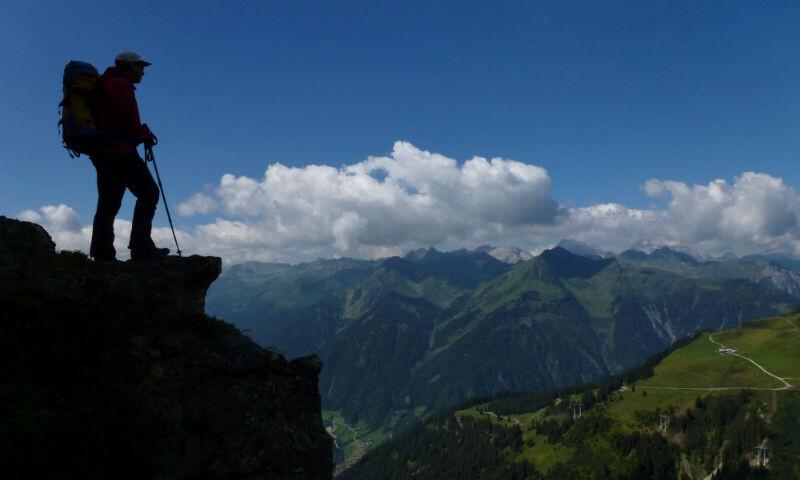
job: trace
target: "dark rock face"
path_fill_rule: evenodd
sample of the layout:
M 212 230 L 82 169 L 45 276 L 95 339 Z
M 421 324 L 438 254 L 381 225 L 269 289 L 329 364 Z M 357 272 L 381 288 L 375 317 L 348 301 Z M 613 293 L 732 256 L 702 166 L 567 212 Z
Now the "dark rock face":
M 221 259 L 217 257 L 206 257 L 195 255 L 186 258 L 166 257 L 146 262 L 119 262 L 95 264 L 76 278 L 71 290 L 72 294 L 78 296 L 88 295 L 89 301 L 105 302 L 111 298 L 125 300 L 126 305 L 140 312 L 153 312 L 166 310 L 176 313 L 203 313 L 206 293 L 209 287 L 221 272 Z
M 261 348 L 229 324 L 202 314 L 206 291 L 221 270 L 219 257 L 166 258 L 150 262 L 94 263 L 80 253 L 56 252 L 54 243 L 41 226 L 0 217 L 0 469 L 0 478 L 31 478 L 330 479 L 332 474 L 332 441 L 322 426 L 318 378 L 322 365 L 316 356 L 287 361 L 282 355 Z
M 10 219 L 0 215 L 0 273 L 6 276 L 33 273 L 52 262 L 55 256 L 55 244 L 43 228 L 36 224 Z

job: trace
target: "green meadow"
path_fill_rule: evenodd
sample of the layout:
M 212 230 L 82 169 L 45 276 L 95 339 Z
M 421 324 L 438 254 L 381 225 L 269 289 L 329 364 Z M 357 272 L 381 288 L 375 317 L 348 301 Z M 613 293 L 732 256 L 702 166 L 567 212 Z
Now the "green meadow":
M 739 354 L 751 358 L 772 373 L 781 377 L 796 379 L 800 384 L 800 327 L 800 315 L 790 315 L 759 320 L 737 328 L 713 333 L 704 333 L 690 344 L 670 354 L 655 367 L 654 375 L 635 384 L 635 391 L 628 390 L 620 393 L 621 400 L 610 402 L 609 411 L 612 416 L 626 423 L 633 422 L 636 411 L 665 409 L 671 406 L 679 412 L 689 407 L 698 396 L 724 393 L 729 390 L 749 389 L 776 389 L 784 387 L 783 383 L 765 373 L 747 360 L 733 355 L 718 353 L 719 346 L 709 340 L 709 335 L 727 347 L 736 348 Z
M 737 349 L 738 353 L 754 360 L 773 374 L 800 382 L 800 314 L 763 319 L 734 329 L 711 333 L 705 332 L 688 345 L 675 351 L 662 360 L 655 368 L 652 376 L 625 387 L 611 396 L 603 405 L 607 414 L 615 422 L 614 431 L 654 431 L 657 425 L 644 425 L 637 417 L 637 412 L 670 411 L 680 415 L 694 405 L 697 398 L 724 395 L 746 389 L 755 390 L 758 401 L 767 405 L 775 390 L 783 388 L 783 383 L 767 374 L 744 358 L 718 352 L 719 346 L 710 340 L 709 336 L 726 346 Z M 527 413 L 505 416 L 494 416 L 478 411 L 488 405 L 484 404 L 460 411 L 456 415 L 487 418 L 507 426 L 518 425 L 522 430 L 526 447 L 520 451 L 508 452 L 509 461 L 529 461 L 544 473 L 554 465 L 567 461 L 575 454 L 575 449 L 559 443 L 549 444 L 545 436 L 535 430 L 536 421 L 555 419 L 561 422 L 570 421 L 564 414 L 547 417 L 545 408 Z
M 744 358 L 718 352 L 719 346 L 709 340 L 709 333 L 703 333 L 700 337 L 689 345 L 676 351 L 663 360 L 656 368 L 653 376 L 639 383 L 638 388 L 666 387 L 695 388 L 779 388 L 783 386 L 781 382 L 766 374 Z M 713 338 L 728 346 L 723 340 L 723 334 L 715 333 Z
M 800 385 L 800 314 L 769 318 L 756 321 L 735 329 L 723 331 L 714 335 L 714 339 L 727 346 L 735 348 L 743 355 L 751 358 L 772 373 L 781 377 L 794 380 Z

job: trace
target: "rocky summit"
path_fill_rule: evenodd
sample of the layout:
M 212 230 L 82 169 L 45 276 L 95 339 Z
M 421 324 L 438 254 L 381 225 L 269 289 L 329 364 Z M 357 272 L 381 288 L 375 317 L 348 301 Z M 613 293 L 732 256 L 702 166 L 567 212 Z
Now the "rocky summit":
M 0 217 L 0 448 L 0 479 L 20 478 L 298 479 L 328 479 L 332 472 L 332 440 L 323 429 L 317 380 L 323 364 L 314 356 L 287 361 L 283 356 L 257 345 L 231 325 L 203 314 L 206 291 L 220 273 L 221 261 L 215 257 L 168 257 L 152 261 L 95 263 L 79 252 L 56 252 L 52 239 L 40 225 Z

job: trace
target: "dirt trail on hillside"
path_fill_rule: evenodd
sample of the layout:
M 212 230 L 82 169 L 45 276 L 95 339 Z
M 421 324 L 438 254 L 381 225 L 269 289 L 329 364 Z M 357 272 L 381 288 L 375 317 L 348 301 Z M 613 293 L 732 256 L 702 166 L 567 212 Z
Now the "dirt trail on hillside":
M 763 367 L 759 364 L 750 358 L 740 354 L 728 352 L 724 354 L 736 356 L 744 359 L 750 362 L 761 370 L 768 375 L 772 377 L 777 379 L 785 385 L 780 389 L 786 389 L 795 388 L 795 386 L 789 383 L 783 378 L 776 375 L 768 371 Z M 712 342 L 722 348 L 730 348 L 717 341 L 713 339 L 713 334 L 710 334 L 708 338 Z
M 787 382 L 785 378 L 780 377 L 770 372 L 750 358 L 738 353 L 725 352 L 724 355 L 732 355 L 747 360 L 768 375 L 780 381 L 785 386 L 776 388 L 754 387 L 739 386 L 733 387 L 669 387 L 647 386 L 639 386 L 640 389 L 682 390 L 707 391 L 737 390 L 746 389 L 764 391 L 777 391 L 797 388 L 796 386 Z M 708 340 L 723 349 L 730 348 L 713 339 L 713 334 L 709 334 Z M 774 406 L 771 412 L 774 412 Z

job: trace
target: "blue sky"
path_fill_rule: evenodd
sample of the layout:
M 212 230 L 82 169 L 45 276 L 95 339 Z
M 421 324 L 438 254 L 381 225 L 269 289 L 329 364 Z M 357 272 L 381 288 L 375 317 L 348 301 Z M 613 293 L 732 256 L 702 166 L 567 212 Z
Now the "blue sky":
M 794 2 L 725 1 L 601 2 L 544 1 L 488 2 L 288 2 L 54 2 L 4 0 L 0 5 L 0 134 L 3 147 L 0 214 L 11 216 L 46 206 L 67 205 L 82 226 L 91 223 L 95 201 L 94 170 L 86 159 L 71 160 L 61 146 L 56 128 L 61 72 L 69 59 L 83 59 L 104 68 L 120 50 L 133 49 L 152 62 L 137 93 L 143 118 L 161 138 L 156 154 L 172 208 L 201 191 L 216 201 L 215 209 L 176 218 L 188 238 L 197 227 L 228 220 L 249 228 L 275 228 L 276 211 L 237 211 L 219 191 L 223 174 L 261 181 L 269 164 L 306 169 L 310 165 L 353 166 L 372 156 L 395 157 L 397 140 L 456 161 L 461 166 L 472 157 L 500 157 L 546 170 L 548 182 L 530 184 L 567 210 L 612 203 L 669 217 L 676 230 L 680 187 L 665 183 L 642 189 L 648 180 L 683 182 L 695 194 L 706 197 L 714 179 L 724 179 L 732 203 L 737 199 L 737 179 L 750 170 L 778 180 L 794 212 L 794 187 L 800 184 L 800 29 L 800 4 Z M 364 239 L 363 231 L 383 228 L 351 204 L 332 216 L 365 220 L 339 253 L 370 255 L 427 241 L 443 244 L 515 241 L 531 248 L 565 232 L 581 238 L 577 227 L 558 232 L 549 227 L 520 231 L 518 223 L 486 217 L 486 224 L 452 226 L 495 233 L 411 238 L 396 242 Z M 783 241 L 759 244 L 759 231 L 742 241 L 743 228 L 711 237 L 639 232 L 637 240 L 707 245 L 707 251 L 794 248 L 796 218 L 767 232 Z M 307 255 L 335 254 L 318 235 L 306 254 L 270 255 L 279 244 L 266 242 L 244 258 L 302 258 Z M 616 246 L 610 235 L 584 235 L 586 240 Z M 128 196 L 118 218 L 129 219 L 133 200 Z M 383 249 L 353 250 L 353 240 Z M 160 210 L 155 223 L 164 227 L 166 219 Z

